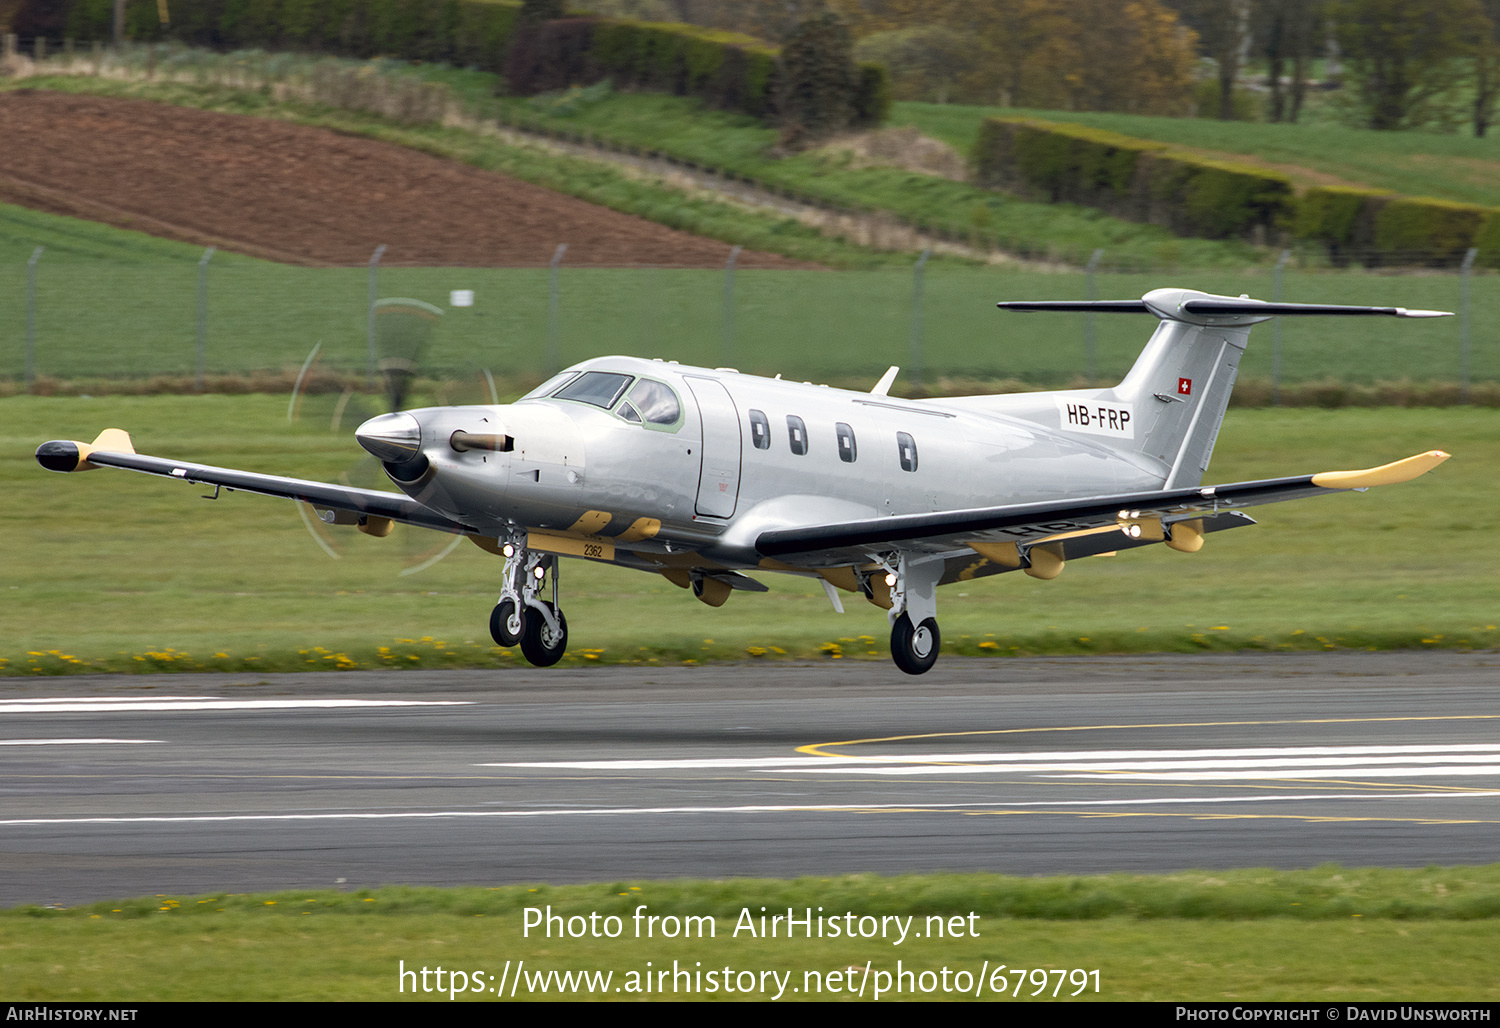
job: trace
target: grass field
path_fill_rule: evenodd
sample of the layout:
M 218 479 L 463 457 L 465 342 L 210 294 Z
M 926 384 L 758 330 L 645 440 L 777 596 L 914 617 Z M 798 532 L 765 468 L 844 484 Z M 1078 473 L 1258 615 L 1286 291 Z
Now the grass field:
M 585 998 L 772 999 L 779 986 L 759 971 L 777 972 L 782 1000 L 827 999 L 863 999 L 895 998 L 897 962 L 913 974 L 899 998 L 952 999 L 964 977 L 988 999 L 1032 1000 L 1265 1001 L 1492 1000 L 1500 996 L 1492 965 L 1497 869 L 1490 867 L 1412 870 L 1338 868 L 1023 879 L 982 873 L 774 880 L 622 882 L 575 886 L 286 892 L 260 895 L 164 896 L 98 903 L 63 911 L 28 909 L 0 912 L 0 974 L 11 1000 L 494 1000 L 502 977 L 521 976 L 515 999 L 564 998 L 551 972 L 610 972 L 610 983 L 578 990 Z M 754 938 L 742 928 L 741 910 L 819 909 L 827 916 L 912 918 L 907 939 L 856 939 Z M 526 907 L 564 917 L 620 917 L 617 938 L 561 938 L 524 927 Z M 635 938 L 633 912 L 644 903 L 648 915 L 713 918 L 702 939 Z M 648 969 L 688 968 L 701 992 L 643 991 Z M 708 990 L 707 971 L 755 984 L 748 994 Z M 439 966 L 463 975 L 441 989 L 419 970 Z M 934 937 L 932 916 L 952 927 L 955 914 L 964 930 L 959 937 Z
M 409 529 L 379 541 L 347 530 L 336 537 L 341 560 L 323 554 L 289 502 L 236 494 L 203 501 L 200 489 L 107 470 L 65 477 L 40 470 L 30 454 L 46 438 L 91 438 L 106 425 L 130 429 L 141 452 L 325 480 L 358 468 L 359 447 L 311 420 L 288 425 L 285 397 L 265 396 L 45 398 L 21 396 L 0 400 L 0 467 L 11 511 L 0 573 L 0 654 L 5 674 L 215 668 L 230 670 L 402 666 L 521 666 L 520 655 L 491 646 L 484 624 L 498 591 L 500 561 L 465 543 L 433 568 L 402 576 L 448 539 Z M 1500 460 L 1500 411 L 1453 409 L 1233 410 L 1224 426 L 1208 483 L 1374 465 L 1435 447 L 1456 457 L 1418 482 L 1256 509 L 1259 526 L 1216 537 L 1196 556 L 1157 548 L 1079 562 L 1053 583 L 1014 574 L 944 589 L 939 603 L 946 652 L 956 655 L 1177 650 L 1500 645 L 1500 566 L 1492 471 Z M 884 659 L 888 629 L 884 611 L 854 601 L 840 617 L 815 585 L 770 575 L 771 597 L 739 596 L 717 611 L 655 575 L 569 561 L 562 577 L 572 664 L 804 658 Z M 638 623 L 643 608 L 655 611 L 649 632 Z
M 562 365 L 613 352 L 821 380 L 875 379 L 892 363 L 913 374 L 913 274 L 909 269 L 853 272 L 738 271 L 734 277 L 731 332 L 727 333 L 722 272 L 657 269 L 564 269 L 560 273 L 556 336 Z M 196 358 L 198 250 L 187 248 L 181 260 L 95 260 L 44 253 L 36 274 L 36 368 L 39 375 L 72 378 L 192 374 Z M 367 364 L 367 268 L 302 268 L 216 255 L 208 273 L 206 363 L 209 373 L 297 368 L 317 342 L 326 366 L 362 370 Z M 992 307 L 1000 299 L 1069 299 L 1087 296 L 1083 275 L 949 266 L 929 266 L 924 277 L 921 344 L 924 373 L 1064 384 L 1089 368 L 1084 315 L 1004 315 Z M 448 310 L 433 338 L 423 366 L 454 376 L 482 366 L 502 375 L 542 375 L 548 359 L 549 281 L 546 269 L 386 268 L 379 270 L 379 295 L 422 298 Z M 1282 372 L 1284 381 L 1458 380 L 1461 372 L 1461 319 L 1402 322 L 1306 318 L 1284 322 Z M 1450 275 L 1288 274 L 1285 300 L 1377 304 L 1458 310 L 1460 282 Z M 1165 284 L 1270 298 L 1271 273 L 1258 271 L 1097 276 L 1098 296 L 1130 299 Z M 1472 288 L 1471 373 L 1476 381 L 1500 379 L 1500 276 L 1479 276 Z M 1113 315 L 1096 318 L 1095 378 L 1116 381 L 1131 365 L 1155 325 L 1150 317 Z M 0 318 L 13 327 L 0 342 L 0 377 L 19 377 L 24 365 L 26 266 L 0 262 Z M 1241 369 L 1247 379 L 1272 375 L 1274 329 L 1258 328 Z M 28 225 L 0 222 L 0 239 L 20 240 L 10 250 L 30 255 Z M 447 309 L 451 289 L 474 289 L 474 307 Z M 100 247 L 109 244 L 113 233 L 99 230 Z
M 968 154 L 983 118 L 1000 115 L 1022 115 L 1055 121 L 1077 123 L 1214 154 L 1242 156 L 1280 166 L 1302 185 L 1321 184 L 1357 185 L 1500 207 L 1500 139 L 1465 134 L 1410 131 L 1385 132 L 1331 124 L 1285 124 L 1221 121 L 1199 118 L 1173 118 L 1094 112 L 1073 112 L 900 102 L 893 107 L 892 124 L 910 124 Z

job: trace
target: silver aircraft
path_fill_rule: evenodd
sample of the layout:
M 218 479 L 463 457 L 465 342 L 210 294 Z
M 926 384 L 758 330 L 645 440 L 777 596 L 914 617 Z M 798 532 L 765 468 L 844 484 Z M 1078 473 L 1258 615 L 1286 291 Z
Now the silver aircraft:
M 38 447 L 38 462 L 56 472 L 112 467 L 307 502 L 325 522 L 383 537 L 398 522 L 462 535 L 504 559 L 503 582 L 489 625 L 498 645 L 519 645 L 530 663 L 548 667 L 563 657 L 569 632 L 557 597 L 560 556 L 656 572 L 715 607 L 736 591 L 767 591 L 749 572 L 778 572 L 819 578 L 833 606 L 841 612 L 840 589 L 887 610 L 894 663 L 912 675 L 930 670 L 938 655 L 937 586 L 1013 571 L 1052 580 L 1070 560 L 1160 543 L 1185 553 L 1199 550 L 1207 533 L 1253 524 L 1241 507 L 1410 480 L 1448 457 L 1435 450 L 1380 467 L 1202 487 L 1251 326 L 1277 315 L 1444 316 L 1436 311 L 1278 303 L 1163 288 L 1131 301 L 1000 303 L 1005 310 L 1151 313 L 1160 323 L 1124 381 L 1111 388 L 909 400 L 889 396 L 894 366 L 868 394 L 628 356 L 601 357 L 576 365 L 510 405 L 423 408 L 376 416 L 358 427 L 358 442 L 382 462 L 399 495 L 138 455 L 127 432 L 107 428 L 92 444 L 55 440 Z

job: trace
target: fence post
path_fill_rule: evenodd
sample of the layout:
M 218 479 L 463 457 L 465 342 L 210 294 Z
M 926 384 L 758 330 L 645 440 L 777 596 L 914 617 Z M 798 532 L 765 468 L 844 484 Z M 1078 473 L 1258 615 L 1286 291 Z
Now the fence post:
M 1461 268 L 1460 326 L 1461 338 L 1461 401 L 1465 404 L 1470 403 L 1471 354 L 1470 319 L 1471 306 L 1470 295 L 1472 269 L 1478 254 L 1478 249 L 1471 247 L 1466 252 Z
M 1273 321 L 1272 384 L 1272 406 L 1280 406 L 1280 388 L 1282 353 L 1282 333 L 1283 319 L 1277 316 Z M 1281 302 L 1283 293 L 1284 269 L 1291 256 L 1291 250 L 1284 248 L 1274 268 L 1272 298 L 1273 302 Z
M 1092 383 L 1096 377 L 1096 315 L 1091 309 L 1086 315 L 1086 379 Z M 1086 298 L 1091 301 L 1098 300 L 1095 278 L 1095 273 L 1102 257 L 1103 249 L 1094 249 L 1086 267 Z
M 742 249 L 741 245 L 733 245 L 725 265 L 725 276 L 723 298 L 723 320 L 722 361 L 725 366 L 732 366 L 734 362 L 734 306 L 733 301 L 735 264 Z
M 34 383 L 35 371 L 36 302 L 35 297 L 37 266 L 45 247 L 37 245 L 27 264 L 26 331 L 26 344 L 24 378 L 28 393 Z
M 3 36 L 3 42 L 0 42 L 0 59 L 8 60 L 16 56 L 18 48 L 18 38 L 16 34 L 7 32 Z
M 914 272 L 910 344 L 910 379 L 914 388 L 921 389 L 924 370 L 923 337 L 923 309 L 925 265 L 931 253 L 930 247 L 923 250 L 914 266 Z
M 197 297 L 196 357 L 195 391 L 201 393 L 205 386 L 207 299 L 207 269 L 216 247 L 208 246 L 198 263 Z
M 559 295 L 559 267 L 569 244 L 563 243 L 558 245 L 550 262 L 549 289 L 549 301 L 546 350 L 546 374 L 550 376 L 560 370 Z
M 377 362 L 375 338 L 375 305 L 378 298 L 378 267 L 381 257 L 387 248 L 386 244 L 380 244 L 374 251 L 369 261 L 367 317 L 367 384 L 370 389 L 375 388 Z
M 121 47 L 124 40 L 124 29 L 126 0 L 114 0 L 113 7 L 112 30 L 113 47 L 117 52 Z

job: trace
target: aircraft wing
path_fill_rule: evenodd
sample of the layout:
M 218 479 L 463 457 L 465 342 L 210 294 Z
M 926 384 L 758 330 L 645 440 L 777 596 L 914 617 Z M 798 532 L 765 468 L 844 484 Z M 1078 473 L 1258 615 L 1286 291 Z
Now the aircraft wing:
M 383 534 L 390 527 L 382 522 L 398 522 L 455 533 L 473 533 L 472 529 L 448 518 L 405 495 L 170 460 L 136 453 L 128 433 L 118 429 L 107 429 L 91 444 L 62 440 L 47 441 L 37 449 L 37 462 L 50 470 L 65 472 L 88 470 L 98 467 L 112 467 L 229 489 L 303 501 L 320 508 L 350 513 L 349 523 L 358 523 L 372 534 Z M 383 519 L 372 525 L 369 519 Z
M 836 524 L 806 526 L 762 532 L 754 544 L 761 556 L 805 566 L 834 566 L 868 559 L 869 555 L 895 550 L 941 553 L 967 548 L 988 554 L 992 548 L 1009 544 L 1022 547 L 1119 532 L 1129 541 L 1161 540 L 1173 532 L 1173 527 L 1240 508 L 1327 493 L 1406 481 L 1419 476 L 1449 457 L 1443 451 L 1432 451 L 1376 468 L 1210 486 L 864 519 Z M 1201 538 L 1202 524 L 1188 525 L 1187 532 Z M 1197 548 L 1173 535 L 1180 548 Z

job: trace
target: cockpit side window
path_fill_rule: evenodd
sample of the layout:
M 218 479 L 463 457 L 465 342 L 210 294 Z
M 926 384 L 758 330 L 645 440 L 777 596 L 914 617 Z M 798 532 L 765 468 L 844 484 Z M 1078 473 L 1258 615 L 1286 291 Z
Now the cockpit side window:
M 639 411 L 646 422 L 653 425 L 668 426 L 676 425 L 681 416 L 681 406 L 674 392 L 665 384 L 647 379 L 641 379 L 630 392 L 630 401 Z
M 571 400 L 589 404 L 606 409 L 611 408 L 632 380 L 632 375 L 597 371 L 590 371 L 584 373 L 554 394 L 556 399 Z

